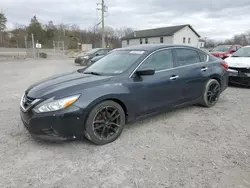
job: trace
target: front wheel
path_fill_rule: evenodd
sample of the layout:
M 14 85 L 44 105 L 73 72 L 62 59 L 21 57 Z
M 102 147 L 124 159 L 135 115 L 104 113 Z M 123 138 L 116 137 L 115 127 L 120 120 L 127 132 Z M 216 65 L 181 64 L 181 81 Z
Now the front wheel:
M 206 107 L 211 107 L 215 105 L 218 101 L 221 91 L 220 83 L 216 80 L 214 79 L 210 79 L 206 84 L 205 86 L 204 93 L 203 93 L 201 105 L 202 105 Z
M 91 111 L 88 116 L 85 126 L 86 135 L 87 139 L 88 139 L 95 144 L 100 145 L 102 145 L 110 143 L 116 140 L 120 135 L 124 127 L 126 121 L 125 120 L 125 114 L 123 109 L 118 103 L 108 100 L 110 101 L 105 101 L 95 106 Z

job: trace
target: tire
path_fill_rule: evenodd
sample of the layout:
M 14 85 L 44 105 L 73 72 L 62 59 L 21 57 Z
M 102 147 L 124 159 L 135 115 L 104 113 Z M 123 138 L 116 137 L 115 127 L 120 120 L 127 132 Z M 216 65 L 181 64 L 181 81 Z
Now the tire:
M 93 107 L 88 116 L 85 125 L 85 137 L 90 141 L 97 145 L 104 145 L 112 142 L 116 140 L 120 135 L 123 130 L 126 120 L 125 112 L 124 111 L 122 107 L 117 103 L 111 100 L 109 100 L 100 103 Z M 119 117 L 114 121 L 120 121 L 117 124 L 115 123 L 108 125 L 108 122 L 104 123 L 96 124 L 93 123 L 96 122 L 102 122 L 105 116 L 106 112 L 105 110 L 109 110 L 109 116 L 111 116 L 115 111 L 116 110 L 117 110 L 116 114 L 112 115 L 117 117 L 119 112 Z M 111 132 L 115 132 L 114 134 L 109 137 L 109 131 Z M 111 112 L 112 109 L 115 109 L 112 113 Z M 112 117 L 110 117 L 109 120 L 106 121 L 108 121 L 112 119 Z M 119 124 L 119 126 L 114 126 L 114 124 L 118 125 Z M 102 119 L 100 120 L 96 119 L 98 118 Z M 113 129 L 117 129 L 116 131 Z M 103 137 L 107 136 L 107 138 Z
M 217 80 L 213 79 L 209 79 L 205 85 L 204 92 L 203 92 L 201 105 L 205 107 L 209 107 L 208 108 L 212 107 L 218 102 L 221 92 L 221 88 L 220 84 Z M 213 102 L 211 102 L 208 100 L 211 99 L 210 96 L 212 92 L 216 94 L 212 97 L 215 98 Z M 210 90 L 212 90 L 212 86 L 213 87 L 216 86 L 215 88 L 219 88 L 215 90 L 217 91 L 216 92 L 214 91 L 211 92 Z M 209 98 L 208 97 L 209 94 Z

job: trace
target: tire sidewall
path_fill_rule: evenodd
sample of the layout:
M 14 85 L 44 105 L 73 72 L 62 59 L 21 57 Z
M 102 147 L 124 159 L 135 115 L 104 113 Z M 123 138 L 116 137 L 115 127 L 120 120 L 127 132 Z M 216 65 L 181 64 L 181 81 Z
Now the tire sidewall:
M 122 107 L 117 103 L 113 101 L 109 100 L 100 103 L 94 106 L 87 117 L 87 119 L 85 125 L 86 136 L 88 140 L 89 140 L 95 144 L 98 145 L 102 145 L 110 143 L 114 141 L 119 137 L 123 130 L 126 120 L 125 113 Z M 119 111 L 121 119 L 120 127 L 118 132 L 116 136 L 109 140 L 101 139 L 100 139 L 97 137 L 96 136 L 93 129 L 93 121 L 97 113 L 106 106 L 111 106 L 117 108 L 118 112 Z

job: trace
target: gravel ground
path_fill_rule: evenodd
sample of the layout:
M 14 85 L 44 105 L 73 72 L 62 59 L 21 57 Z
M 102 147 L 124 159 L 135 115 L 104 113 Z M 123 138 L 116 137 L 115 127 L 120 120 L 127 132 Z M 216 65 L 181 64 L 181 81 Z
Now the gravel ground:
M 53 188 L 101 188 L 116 188 L 120 187 L 133 188 L 176 188 L 181 187 L 194 188 L 250 188 L 250 89 L 230 87 L 223 93 L 217 105 L 210 109 L 194 106 L 180 109 L 173 112 L 161 114 L 155 117 L 146 119 L 127 126 L 118 140 L 108 145 L 102 146 L 96 146 L 86 141 L 80 141 L 57 143 L 51 143 L 33 140 L 23 127 L 19 115 L 19 103 L 21 95 L 30 84 L 52 74 L 79 68 L 73 64 L 73 60 L 51 60 L 47 61 L 41 60 L 31 61 L 0 62 L 0 143 L 0 188 L 10 187 Z

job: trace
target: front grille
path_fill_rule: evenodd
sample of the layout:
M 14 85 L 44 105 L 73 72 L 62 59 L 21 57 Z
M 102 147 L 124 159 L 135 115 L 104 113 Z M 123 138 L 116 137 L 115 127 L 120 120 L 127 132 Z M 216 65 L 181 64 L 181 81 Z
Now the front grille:
M 24 95 L 23 101 L 23 105 L 25 109 L 26 108 L 30 107 L 32 103 L 35 99 L 33 98 L 27 97 L 29 96 Z
M 233 67 L 229 67 L 229 69 L 232 69 L 242 73 L 250 73 L 250 69 L 248 68 L 243 68 Z

